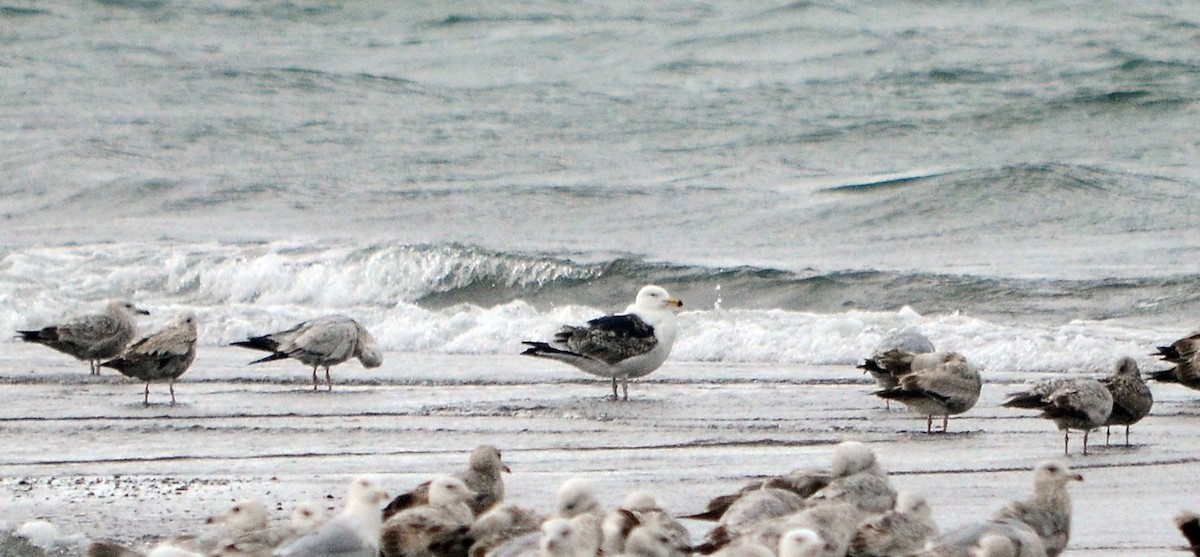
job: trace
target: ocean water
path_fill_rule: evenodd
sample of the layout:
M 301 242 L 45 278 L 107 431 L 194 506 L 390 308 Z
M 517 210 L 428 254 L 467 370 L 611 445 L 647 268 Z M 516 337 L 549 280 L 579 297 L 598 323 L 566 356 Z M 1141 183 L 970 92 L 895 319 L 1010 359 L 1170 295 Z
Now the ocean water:
M 69 3 L 0 0 L 0 330 L 34 327 L 99 307 L 108 297 L 128 297 L 155 312 L 142 326 L 149 330 L 183 307 L 199 313 L 202 344 L 218 345 L 328 312 L 360 317 L 389 351 L 458 354 L 510 354 L 566 323 L 625 308 L 640 285 L 658 282 L 685 300 L 675 361 L 848 364 L 860 361 L 891 328 L 916 324 L 936 342 L 994 370 L 1095 372 L 1127 353 L 1152 366 L 1149 352 L 1200 325 L 1200 4 L 1188 2 L 603 2 L 396 2 L 107 0 Z

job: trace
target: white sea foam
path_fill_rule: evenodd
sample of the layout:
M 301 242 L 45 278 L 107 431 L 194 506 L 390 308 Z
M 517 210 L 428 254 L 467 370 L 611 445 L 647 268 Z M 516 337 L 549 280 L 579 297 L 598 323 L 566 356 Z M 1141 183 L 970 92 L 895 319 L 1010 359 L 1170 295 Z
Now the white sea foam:
M 615 309 L 573 304 L 532 303 L 521 296 L 559 280 L 567 286 L 595 277 L 598 267 L 545 258 L 488 253 L 462 247 L 371 246 L 354 248 L 298 243 L 254 245 L 190 244 L 164 248 L 128 244 L 35 249 L 10 252 L 0 263 L 0 331 L 44 326 L 74 312 L 96 309 L 105 297 L 129 297 L 154 313 L 140 324 L 145 331 L 162 325 L 180 309 L 194 310 L 200 319 L 200 345 L 224 344 L 330 312 L 347 313 L 364 323 L 386 351 L 462 354 L 503 354 L 519 352 L 522 340 L 549 338 L 561 325 L 581 322 Z M 887 311 L 853 310 L 827 313 L 777 309 L 725 309 L 725 302 L 701 310 L 691 309 L 680 314 L 680 334 L 671 359 L 684 361 L 853 365 L 869 354 L 889 330 L 909 324 L 919 327 L 941 349 L 957 350 L 985 369 L 1024 371 L 1103 371 L 1119 356 L 1132 355 L 1150 367 L 1149 348 L 1185 333 L 1187 325 L 1153 329 L 1129 320 L 1051 322 L 1045 319 L 994 320 L 961 313 L 923 313 L 910 307 Z M 424 304 L 421 297 L 457 290 L 461 303 Z M 479 301 L 498 289 L 517 297 L 490 303 Z M 722 297 L 738 290 L 724 287 Z M 742 283 L 742 291 L 759 283 Z
M 1147 349 L 1165 338 L 1162 332 L 1110 322 L 1077 322 L 1048 326 L 1015 326 L 999 324 L 959 314 L 913 317 L 908 309 L 898 312 L 850 312 L 838 314 L 822 314 L 774 310 L 690 311 L 679 314 L 680 334 L 671 359 L 678 361 L 852 365 L 862 361 L 890 329 L 914 323 L 940 348 L 959 351 L 986 370 L 1099 373 L 1107 369 L 1118 356 L 1131 355 L 1153 368 Z M 468 304 L 433 311 L 406 302 L 385 310 L 365 310 L 359 317 L 386 351 L 462 354 L 509 354 L 519 352 L 521 340 L 548 338 L 563 324 L 577 323 L 604 313 L 600 309 L 581 306 L 564 306 L 542 311 L 521 300 L 488 308 Z M 259 306 L 237 305 L 200 310 L 201 342 L 208 345 L 225 344 L 265 330 L 282 327 L 312 314 L 294 306 L 280 306 L 274 311 Z

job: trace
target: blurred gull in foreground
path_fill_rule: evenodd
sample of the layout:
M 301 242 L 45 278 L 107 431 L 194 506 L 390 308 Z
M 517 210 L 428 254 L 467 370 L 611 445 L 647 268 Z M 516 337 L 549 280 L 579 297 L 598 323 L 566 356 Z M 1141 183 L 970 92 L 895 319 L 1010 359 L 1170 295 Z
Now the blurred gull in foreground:
M 276 549 L 272 554 L 276 557 L 378 557 L 382 528 L 381 505 L 387 501 L 387 494 L 371 477 L 361 476 L 350 482 L 345 506 L 341 513 L 329 520 L 317 530 Z
M 434 557 L 465 554 L 470 543 L 466 535 L 474 520 L 474 514 L 467 503 L 475 499 L 475 495 L 462 480 L 451 476 L 437 476 L 429 482 L 427 504 L 411 507 L 393 515 L 383 523 L 380 548 L 382 557 Z
M 474 449 L 470 455 L 468 469 L 455 473 L 454 477 L 462 480 L 475 495 L 468 503 L 475 515 L 481 514 L 504 499 L 504 486 L 502 473 L 511 473 L 510 468 L 501 461 L 502 454 L 496 447 L 489 445 L 480 445 Z M 413 489 L 396 497 L 384 508 L 383 515 L 385 519 L 407 508 L 427 504 L 429 486 L 430 482 L 426 481 Z

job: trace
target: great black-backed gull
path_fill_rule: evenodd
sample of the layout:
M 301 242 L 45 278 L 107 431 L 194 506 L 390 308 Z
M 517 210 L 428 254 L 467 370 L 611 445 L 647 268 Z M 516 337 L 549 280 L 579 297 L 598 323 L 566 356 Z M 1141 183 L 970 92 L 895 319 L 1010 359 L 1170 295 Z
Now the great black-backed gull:
M 254 364 L 291 358 L 313 367 L 313 390 L 318 388 L 317 368 L 324 367 L 328 391 L 332 389 L 330 367 L 356 357 L 365 368 L 375 368 L 382 365 L 383 357 L 370 333 L 356 321 L 343 315 L 330 315 L 303 322 L 287 330 L 250 338 L 245 341 L 235 342 L 231 345 L 269 352 L 273 354 L 249 363 Z
M 134 343 L 120 357 L 101 363 L 102 366 L 115 369 L 125 376 L 146 382 L 144 394 L 144 404 L 148 405 L 149 384 L 154 381 L 168 381 L 172 406 L 176 403 L 173 384 L 190 366 L 194 359 L 196 352 L 195 346 L 197 339 L 196 316 L 188 310 L 177 315 L 169 326 Z
M 41 344 L 79 359 L 88 361 L 91 375 L 99 374 L 99 362 L 119 355 L 133 339 L 136 333 L 135 315 L 148 315 L 148 311 L 138 308 L 132 303 L 126 300 L 109 300 L 103 313 L 81 316 L 59 325 L 48 326 L 38 330 L 23 330 L 17 331 L 23 341 Z
M 565 326 L 555 337 L 553 343 L 530 341 L 522 342 L 529 346 L 522 354 L 562 361 L 590 374 L 612 379 L 613 399 L 618 400 L 617 384 L 620 380 L 624 400 L 628 400 L 628 379 L 643 377 L 658 369 L 670 354 L 677 334 L 676 312 L 683 304 L 660 286 L 646 285 L 638 292 L 631 312 L 592 319 L 582 326 Z

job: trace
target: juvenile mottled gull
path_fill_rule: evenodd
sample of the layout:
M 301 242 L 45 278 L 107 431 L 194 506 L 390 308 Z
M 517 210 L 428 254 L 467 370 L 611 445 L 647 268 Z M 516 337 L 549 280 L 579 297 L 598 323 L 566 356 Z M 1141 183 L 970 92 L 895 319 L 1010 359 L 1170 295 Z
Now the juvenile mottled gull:
M 431 480 L 428 490 L 428 504 L 409 508 L 392 516 L 383 524 L 380 549 L 382 557 L 446 557 L 465 556 L 470 544 L 466 535 L 474 519 L 474 515 L 467 503 L 474 499 L 475 495 L 462 480 L 449 476 L 438 476 Z
M 580 547 L 589 548 L 593 552 L 599 551 L 602 540 L 602 525 L 606 514 L 596 494 L 592 482 L 582 478 L 570 478 L 562 483 L 556 493 L 555 516 L 570 520 L 574 526 Z
M 670 296 L 664 288 L 648 284 L 640 290 L 630 313 L 595 318 L 582 326 L 565 326 L 555 337 L 553 343 L 528 341 L 522 343 L 530 346 L 521 354 L 566 362 L 587 373 L 612 379 L 613 399 L 618 400 L 617 385 L 619 380 L 623 390 L 624 400 L 628 400 L 628 379 L 643 377 L 658 369 L 670 354 L 677 332 L 677 319 L 675 313 L 682 305 L 681 301 Z
M 880 514 L 870 515 L 859 523 L 857 532 L 851 542 L 848 555 L 852 557 L 865 557 L 883 555 L 909 555 L 923 548 L 928 541 L 937 535 L 937 528 L 932 518 L 931 510 L 923 497 L 913 492 L 900 492 L 897 498 L 895 508 Z
M 685 557 L 691 546 L 690 535 L 686 527 L 664 510 L 656 498 L 645 491 L 635 490 L 625 495 L 620 507 L 606 514 L 601 527 L 602 536 L 601 551 L 603 555 L 639 555 L 643 557 L 667 557 L 678 554 L 677 557 Z
M 686 538 L 679 537 L 676 532 L 658 523 L 651 522 L 639 526 L 633 529 L 626 538 L 624 550 L 621 554 L 631 557 L 687 557 L 691 556 L 690 544 Z
M 997 520 L 1012 519 L 1026 524 L 1036 532 L 1043 543 L 1048 557 L 1055 557 L 1065 549 L 1069 541 L 1073 507 L 1066 486 L 1070 481 L 1083 481 L 1083 477 L 1070 469 L 1066 464 L 1055 461 L 1043 461 L 1034 468 L 1034 495 L 1030 499 L 1012 502 L 993 517 Z
M 250 365 L 283 359 L 292 358 L 312 367 L 314 391 L 319 387 L 317 368 L 324 367 L 328 391 L 332 389 L 330 368 L 356 357 L 365 368 L 375 368 L 381 366 L 383 357 L 370 333 L 356 321 L 343 315 L 330 315 L 303 322 L 287 330 L 251 338 L 245 341 L 235 342 L 231 345 L 271 352 L 269 356 L 253 361 Z
M 935 352 L 934 344 L 915 327 L 910 325 L 899 329 L 893 329 L 886 334 L 870 357 L 857 367 L 872 375 L 879 389 L 891 389 L 899 386 L 898 376 L 910 371 L 907 363 L 899 367 L 884 367 L 896 362 L 895 358 L 889 359 L 884 355 L 889 352 L 895 350 L 912 355 Z M 885 405 L 890 409 L 890 400 L 885 399 Z
M 1160 346 L 1156 355 L 1165 361 L 1175 366 L 1167 370 L 1149 372 L 1148 375 L 1151 380 L 1167 383 L 1176 383 L 1193 390 L 1200 390 L 1200 331 L 1178 340 L 1168 346 Z
M 852 504 L 845 502 L 826 502 L 806 509 L 795 514 L 766 521 L 750 533 L 743 537 L 747 543 L 755 543 L 769 547 L 778 547 L 780 542 L 789 532 L 799 529 L 810 529 L 818 535 L 822 543 L 818 551 L 811 555 L 822 557 L 843 557 L 848 551 L 850 542 L 856 531 L 856 527 L 862 513 Z
M 730 535 L 738 535 L 748 529 L 752 525 L 763 520 L 791 514 L 809 506 L 805 498 L 791 491 L 768 487 L 764 487 L 748 493 L 734 502 L 720 519 L 720 528 L 725 528 Z
M 91 543 L 84 553 L 89 557 L 181 557 L 196 556 L 245 555 L 225 552 L 224 548 L 238 538 L 266 528 L 269 520 L 268 512 L 262 503 L 252 500 L 236 501 L 229 509 L 207 518 L 205 528 L 197 534 L 179 535 L 161 540 L 144 554 L 120 543 L 110 540 L 98 540 Z
M 1195 358 L 1175 364 L 1175 367 L 1165 370 L 1148 372 L 1148 376 L 1151 380 L 1163 383 L 1172 383 L 1180 385 L 1193 390 L 1200 390 L 1200 358 Z
M 123 375 L 145 382 L 144 404 L 148 405 L 149 384 L 155 381 L 168 381 L 172 406 L 176 403 L 173 384 L 191 365 L 195 357 L 195 347 L 197 339 L 196 317 L 190 310 L 177 315 L 169 326 L 136 342 L 128 348 L 117 358 L 104 362 L 101 366 L 115 368 Z
M 895 503 L 896 491 L 891 487 L 886 470 L 882 466 L 873 450 L 863 443 L 856 441 L 844 441 L 834 447 L 831 458 L 827 484 L 809 496 L 807 501 L 810 505 L 814 505 L 837 501 L 850 503 L 857 508 L 871 512 L 882 512 L 893 507 Z
M 290 542 L 319 528 L 326 519 L 323 509 L 314 503 L 306 502 L 296 506 L 290 516 L 288 524 L 271 527 L 266 527 L 231 538 L 209 553 L 209 557 L 270 557 L 274 549 Z
M 276 557 L 378 557 L 382 525 L 380 506 L 388 499 L 387 494 L 372 477 L 357 477 L 350 483 L 345 506 L 342 511 L 315 531 L 278 548 L 272 553 Z
M 267 509 L 261 502 L 253 500 L 241 500 L 236 502 L 226 511 L 211 516 L 206 519 L 207 529 L 195 539 L 195 547 L 204 552 L 208 553 L 230 541 L 251 532 L 257 531 L 267 528 L 269 521 L 269 515 Z
M 1167 362 L 1177 364 L 1194 359 L 1198 355 L 1200 355 L 1200 332 L 1196 332 L 1177 340 L 1168 346 L 1161 346 L 1157 347 L 1157 351 L 1154 355 Z
M 473 541 L 469 553 L 470 557 L 482 557 L 493 549 L 523 535 L 538 532 L 546 517 L 532 509 L 508 502 L 501 502 L 476 518 L 467 534 Z
M 1137 364 L 1131 357 L 1122 357 L 1116 364 L 1113 374 L 1099 380 L 1110 392 L 1113 399 L 1112 412 L 1105 423 L 1106 431 L 1106 444 L 1109 443 L 1111 425 L 1125 425 L 1125 444 L 1129 446 L 1129 429 L 1131 425 L 1138 422 L 1149 413 L 1153 404 L 1153 394 L 1142 378 Z
M 510 468 L 501 461 L 502 454 L 496 447 L 489 445 L 480 445 L 473 450 L 470 456 L 467 470 L 457 472 L 453 475 L 464 482 L 468 488 L 477 495 L 468 503 L 475 515 L 481 514 L 505 498 L 502 474 L 511 472 Z M 428 480 L 407 492 L 399 495 L 390 502 L 384 510 L 385 519 L 407 508 L 428 503 Z
M 136 333 L 135 314 L 148 315 L 148 311 L 137 308 L 131 302 L 124 300 L 110 300 L 107 304 L 104 313 L 81 316 L 59 325 L 48 326 L 38 330 L 25 330 L 17 331 L 23 341 L 41 344 L 79 359 L 88 361 L 91 375 L 99 374 L 99 361 L 119 355 L 134 337 Z
M 933 416 L 943 416 L 943 432 L 947 431 L 949 415 L 961 414 L 972 408 L 979 399 L 982 383 L 979 371 L 961 355 L 954 352 L 936 352 L 916 355 L 911 361 L 912 368 L 910 372 L 899 376 L 899 386 L 874 393 L 882 398 L 898 400 L 908 406 L 911 411 L 927 416 L 927 433 L 931 433 Z
M 711 499 L 707 504 L 705 511 L 681 517 L 690 519 L 715 521 L 720 519 L 737 500 L 750 493 L 766 487 L 787 490 L 796 494 L 803 498 L 807 498 L 828 485 L 831 479 L 829 470 L 810 468 L 800 468 L 786 474 L 762 480 L 751 481 L 734 493 L 720 495 Z
M 1107 388 L 1096 379 L 1088 378 L 1060 379 L 1039 382 L 1026 391 L 1011 393 L 1002 405 L 1006 407 L 1035 409 L 1043 411 L 1040 417 L 1053 420 L 1064 433 L 1064 454 L 1069 454 L 1069 432 L 1072 429 L 1084 431 L 1083 454 L 1087 456 L 1088 436 L 1090 431 L 1105 424 L 1111 415 L 1113 408 L 1113 398 Z

